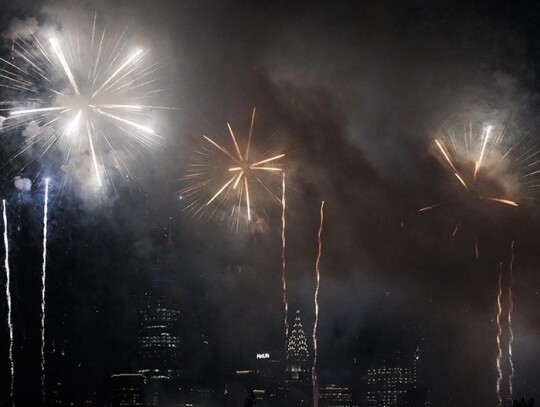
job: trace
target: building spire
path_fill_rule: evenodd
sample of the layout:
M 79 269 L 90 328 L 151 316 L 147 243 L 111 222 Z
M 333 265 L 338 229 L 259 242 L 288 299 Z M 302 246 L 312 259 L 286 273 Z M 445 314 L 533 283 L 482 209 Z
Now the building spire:
M 297 310 L 293 328 L 291 332 L 288 340 L 287 353 L 287 359 L 292 358 L 292 357 L 307 360 L 309 355 L 306 337 L 302 324 L 299 310 Z

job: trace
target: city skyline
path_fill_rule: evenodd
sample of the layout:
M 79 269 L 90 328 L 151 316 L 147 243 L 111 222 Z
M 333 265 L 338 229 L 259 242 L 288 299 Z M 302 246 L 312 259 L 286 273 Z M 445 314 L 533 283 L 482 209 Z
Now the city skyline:
M 540 5 L 532 0 L 511 3 L 449 0 L 271 2 L 194 0 L 7 0 L 0 14 L 0 181 L 3 233 L 0 308 L 0 405 L 70 404 L 103 406 L 112 399 L 130 398 L 132 403 L 164 403 L 160 393 L 185 404 L 237 394 L 236 403 L 296 404 L 323 407 L 327 397 L 360 404 L 370 384 L 378 395 L 373 402 L 446 407 L 505 406 L 514 400 L 540 398 L 540 254 L 540 205 L 540 120 Z M 369 373 L 383 369 L 387 375 L 368 384 Z M 407 382 L 406 388 L 387 388 L 387 380 Z M 201 209 L 208 215 L 198 219 L 189 208 Z
M 236 361 L 236 366 L 212 384 L 200 385 L 195 377 L 183 374 L 182 369 L 186 364 L 190 365 L 190 349 L 183 346 L 185 338 L 193 333 L 178 331 L 181 311 L 171 309 L 172 303 L 166 294 L 170 276 L 158 267 L 154 267 L 155 276 L 149 288 L 142 296 L 139 322 L 140 328 L 137 339 L 138 356 L 135 371 L 111 374 L 104 395 L 108 407 L 127 405 L 160 406 L 175 402 L 182 406 L 213 405 L 312 406 L 311 368 L 313 345 L 309 345 L 299 309 L 294 312 L 285 350 L 274 349 L 275 344 L 267 344 L 266 351 L 250 355 L 248 360 Z M 387 367 L 388 361 L 381 360 L 378 367 L 349 365 L 339 367 L 347 373 L 340 378 L 330 376 L 325 373 L 320 384 L 319 402 L 322 407 L 394 407 L 431 406 L 427 390 L 418 379 L 418 366 L 423 363 L 419 344 L 413 354 L 398 357 L 393 363 L 402 367 Z M 362 376 L 360 386 L 354 386 L 354 374 Z M 167 235 L 166 248 L 172 244 Z M 157 328 L 159 335 L 155 334 Z

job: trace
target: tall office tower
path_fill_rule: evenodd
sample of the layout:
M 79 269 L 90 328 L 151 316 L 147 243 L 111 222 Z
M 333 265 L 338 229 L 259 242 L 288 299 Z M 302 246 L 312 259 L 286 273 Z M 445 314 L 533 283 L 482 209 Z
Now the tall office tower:
M 175 284 L 168 280 L 168 276 L 163 274 L 158 270 L 156 274 L 157 278 L 151 289 L 146 292 L 141 303 L 140 316 L 140 329 L 137 342 L 138 354 L 137 373 L 143 374 L 146 379 L 145 394 L 145 406 L 158 407 L 168 406 L 180 397 L 181 372 L 181 359 L 180 312 L 171 300 L 173 294 L 166 291 Z
M 143 373 L 147 379 L 178 379 L 181 373 L 180 354 L 181 350 L 180 329 L 180 311 L 173 309 L 168 304 L 159 287 L 155 287 L 146 293 L 140 313 L 141 322 L 138 340 L 138 352 L 139 360 L 138 373 Z
M 306 337 L 301 321 L 300 312 L 297 311 L 292 331 L 289 336 L 287 345 L 286 362 L 285 383 L 287 390 L 286 405 L 293 407 L 312 405 L 312 397 L 311 374 L 310 368 L 308 365 L 309 354 Z
M 352 400 L 352 390 L 350 386 L 341 385 L 333 384 L 330 384 L 319 387 L 319 407 L 350 407 L 353 405 Z
M 410 369 L 399 367 L 384 367 L 376 369 L 369 369 L 367 376 L 367 387 L 365 403 L 365 407 L 393 407 L 398 406 L 401 401 L 407 394 L 413 383 L 413 376 Z

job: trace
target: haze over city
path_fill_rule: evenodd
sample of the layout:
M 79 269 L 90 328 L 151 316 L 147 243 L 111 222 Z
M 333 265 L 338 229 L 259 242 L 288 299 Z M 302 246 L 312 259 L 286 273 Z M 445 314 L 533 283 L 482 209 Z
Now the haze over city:
M 0 15 L 0 151 L 1 175 L 0 406 L 259 406 L 368 407 L 533 406 L 540 392 L 540 233 L 540 141 L 539 136 L 540 4 L 526 0 L 515 4 L 480 1 L 288 1 L 6 0 Z

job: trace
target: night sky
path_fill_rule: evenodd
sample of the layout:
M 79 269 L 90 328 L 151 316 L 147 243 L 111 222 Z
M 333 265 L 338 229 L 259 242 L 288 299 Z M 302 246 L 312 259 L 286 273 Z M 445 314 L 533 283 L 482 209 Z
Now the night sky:
M 452 227 L 463 212 L 451 208 L 419 214 L 417 209 L 456 195 L 459 185 L 433 152 L 433 137 L 443 126 L 471 119 L 509 124 L 533 146 L 539 145 L 540 6 L 537 2 L 425 1 L 188 1 L 142 0 L 49 2 L 4 0 L 0 17 L 1 57 L 10 58 L 12 27 L 76 25 L 97 16 L 102 25 L 127 26 L 133 40 L 152 47 L 152 54 L 164 62 L 159 81 L 166 88 L 162 104 L 178 107 L 179 111 L 160 113 L 158 126 L 163 143 L 130 163 L 136 180 L 117 183 L 118 193 L 99 199 L 76 182 L 60 197 L 62 159 L 34 163 L 19 173 L 21 166 L 38 155 L 34 150 L 1 167 L 1 195 L 8 200 L 14 294 L 16 391 L 39 399 L 39 315 L 43 174 L 51 176 L 48 299 L 49 376 L 59 378 L 75 399 L 98 398 L 108 375 L 134 369 L 140 298 L 154 280 L 164 274 L 174 283 L 174 293 L 184 315 L 185 367 L 195 382 L 220 384 L 232 370 L 247 365 L 256 354 L 283 347 L 283 306 L 281 302 L 281 208 L 271 205 L 265 235 L 233 230 L 226 224 L 209 219 L 195 221 L 184 210 L 186 204 L 181 197 L 182 181 L 203 133 L 227 140 L 227 121 L 241 132 L 249 128 L 251 109 L 257 106 L 256 142 L 279 145 L 287 154 L 284 167 L 291 184 L 288 192 L 287 269 L 290 310 L 300 309 L 309 338 L 313 321 L 314 274 L 320 201 L 326 205 L 321 275 L 319 341 L 321 378 L 348 381 L 343 371 L 352 368 L 354 357 L 361 370 L 410 359 L 418 344 L 422 350 L 422 372 L 435 406 L 486 406 L 496 404 L 496 308 L 499 261 L 509 262 L 511 241 L 515 239 L 514 324 L 515 396 L 540 397 L 540 214 L 535 204 L 509 208 L 489 206 L 465 214 L 463 232 L 451 239 Z M 8 396 L 7 329 L 2 321 L 0 336 L 1 398 Z M 17 149 L 13 134 L 0 134 L 3 163 Z M 36 179 L 30 191 L 18 191 L 13 181 L 14 175 Z M 475 232 L 479 238 L 480 259 L 474 257 Z M 0 308 L 3 321 L 7 304 L 2 294 Z M 8 90 L 0 90 L 2 101 L 12 97 Z

